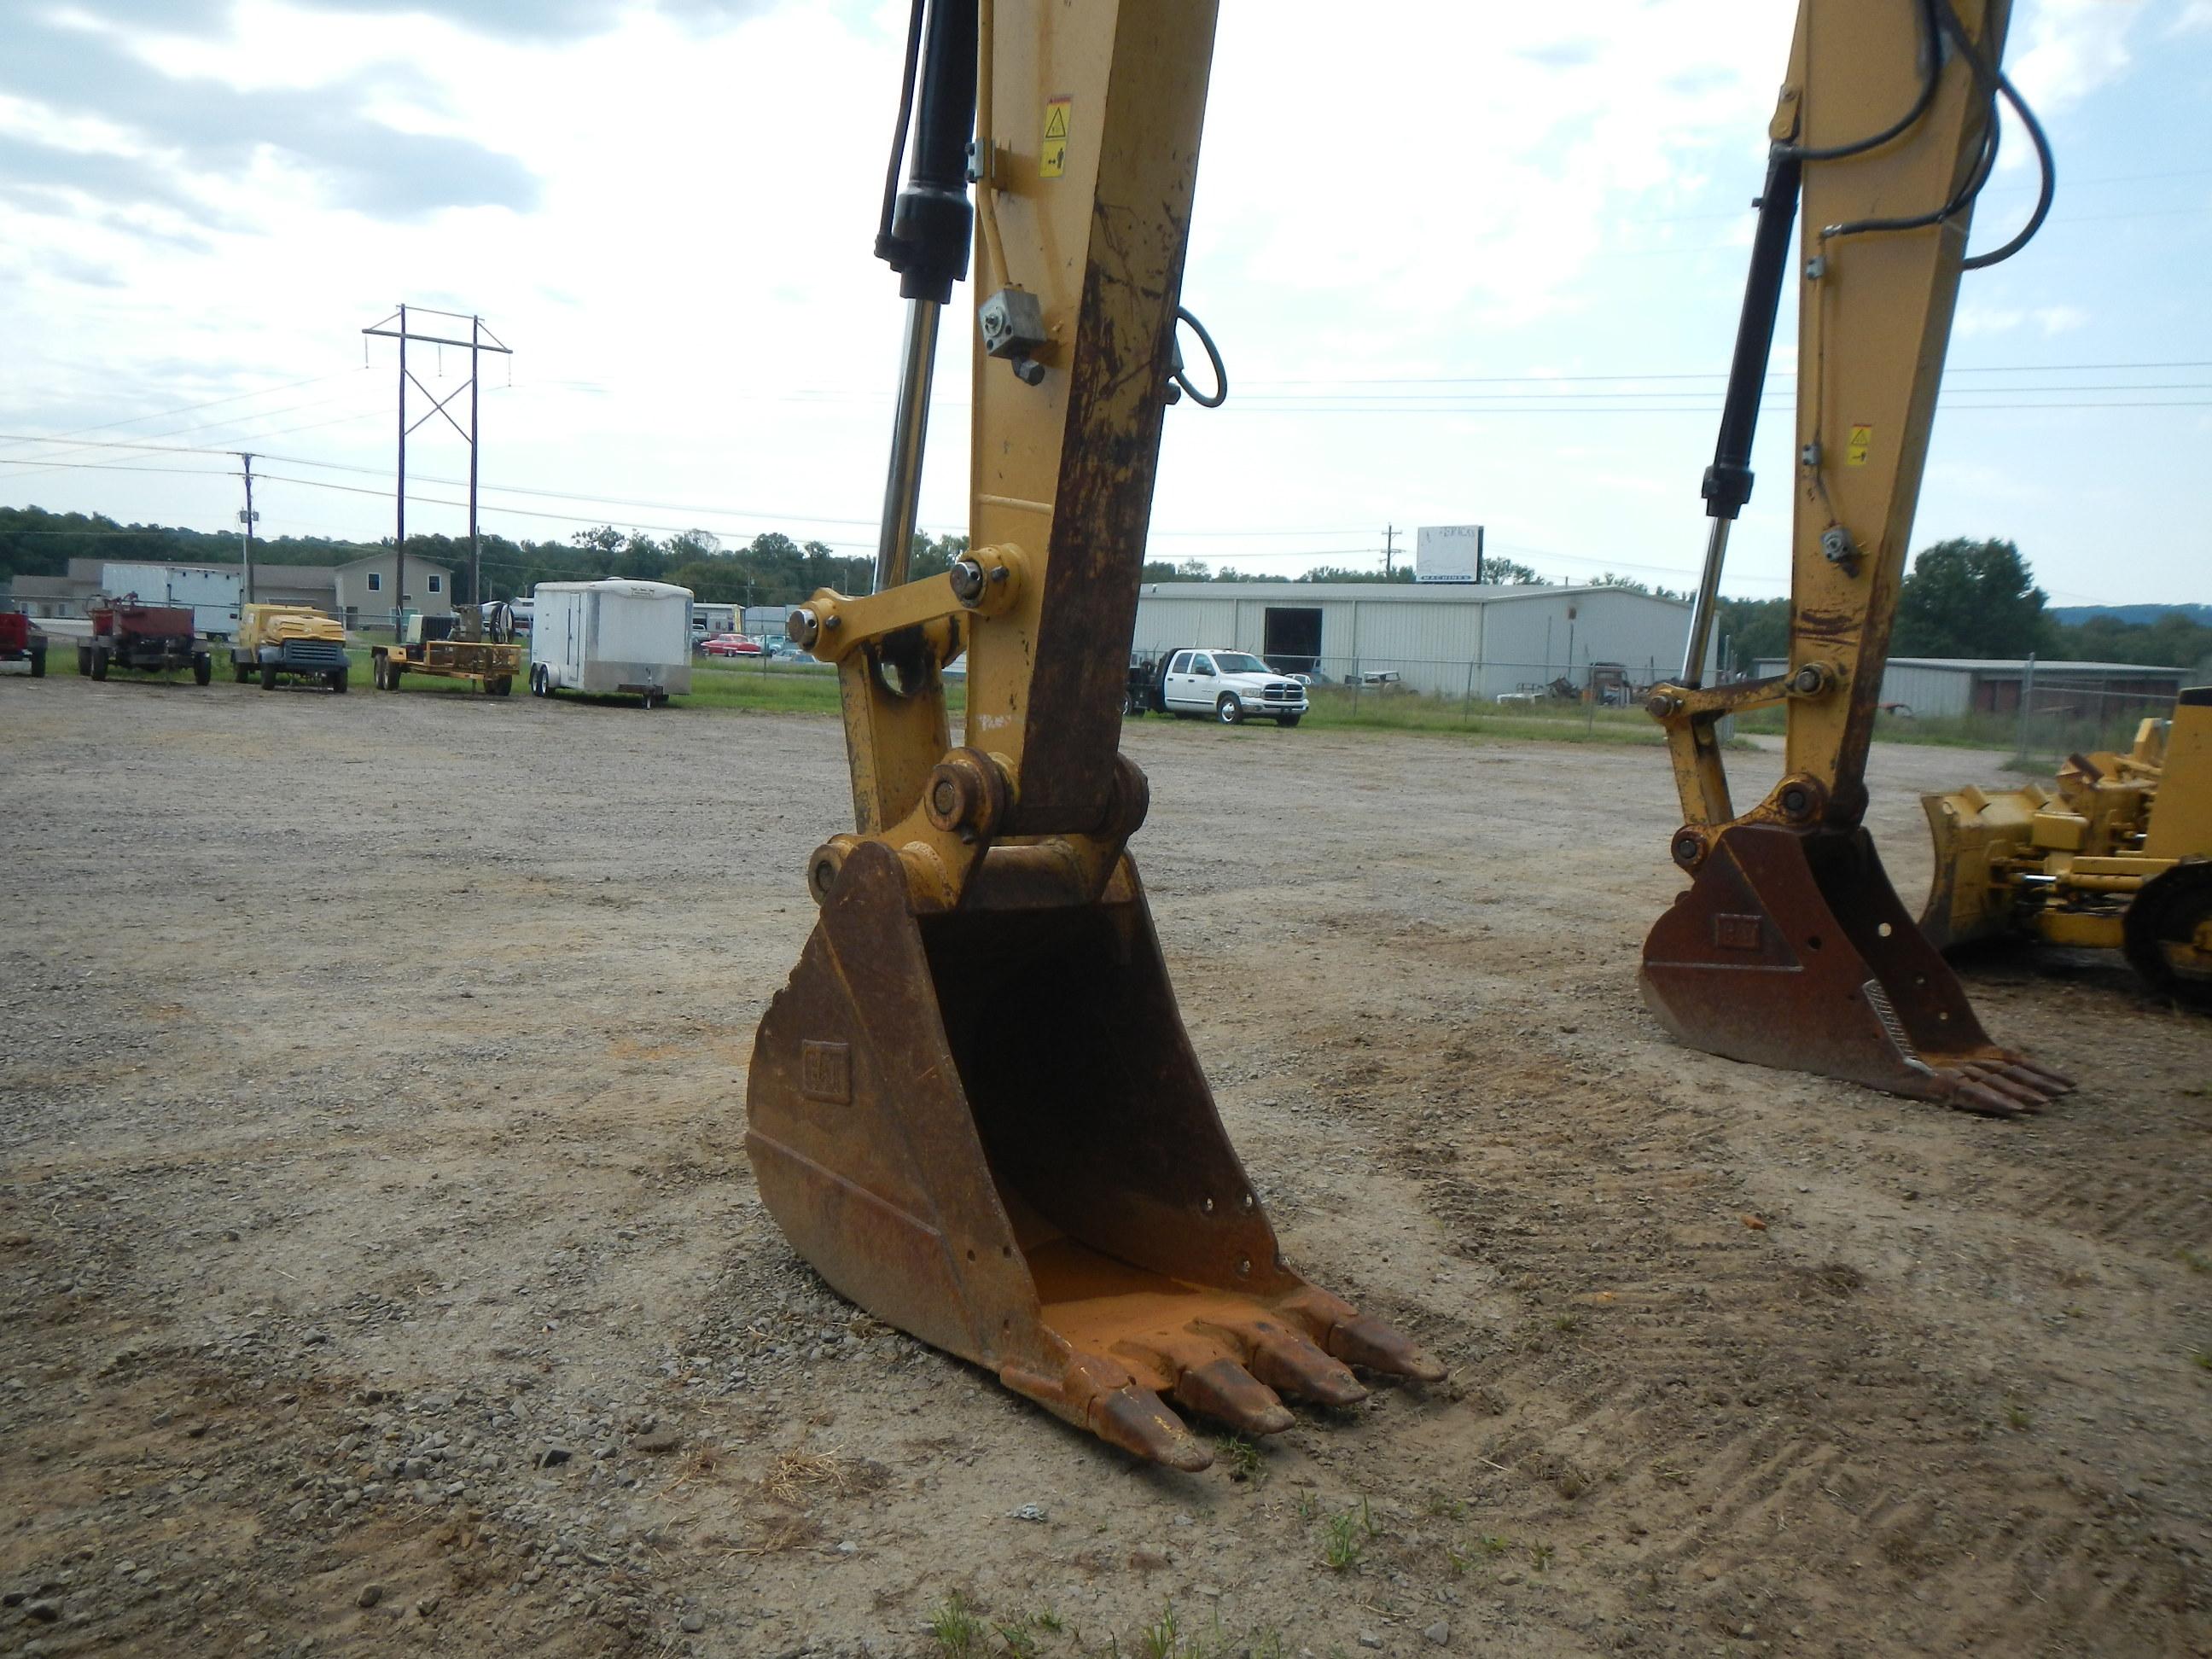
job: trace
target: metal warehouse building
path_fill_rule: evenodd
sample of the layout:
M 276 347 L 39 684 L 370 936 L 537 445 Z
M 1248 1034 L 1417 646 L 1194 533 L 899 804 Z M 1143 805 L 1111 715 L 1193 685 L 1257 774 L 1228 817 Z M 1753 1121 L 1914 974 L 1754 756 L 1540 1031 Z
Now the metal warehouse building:
M 1915 715 L 1931 717 L 1971 714 L 2014 714 L 2021 708 L 2023 688 L 2030 685 L 2036 714 L 2112 719 L 2136 713 L 2163 712 L 2180 691 L 2185 674 L 2175 668 L 2089 661 L 1893 657 L 1887 664 L 1880 701 L 1909 708 Z M 1762 659 L 1753 670 L 1761 678 L 1785 672 L 1788 664 L 1781 659 Z
M 1283 672 L 1308 672 L 1337 682 L 1393 677 L 1406 689 L 1444 695 L 1489 697 L 1569 679 L 1577 688 L 1618 678 L 1638 688 L 1679 673 L 1688 627 L 1688 604 L 1615 587 L 1231 582 L 1146 583 L 1140 591 L 1133 645 L 1142 655 L 1178 647 L 1230 647 L 1251 652 Z

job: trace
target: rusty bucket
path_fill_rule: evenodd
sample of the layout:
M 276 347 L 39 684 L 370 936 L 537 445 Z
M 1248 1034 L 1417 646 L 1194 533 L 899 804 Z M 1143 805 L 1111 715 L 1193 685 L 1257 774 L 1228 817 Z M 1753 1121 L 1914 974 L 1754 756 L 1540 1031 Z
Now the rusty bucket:
M 845 861 L 796 970 L 759 1027 L 748 1087 L 749 1149 L 764 1200 L 789 1239 L 837 1291 L 881 1319 L 981 1366 L 1069 1421 L 1141 1457 L 1189 1470 L 1212 1459 L 1164 1399 L 1256 1435 L 1291 1423 L 1280 1395 L 1341 1406 L 1366 1395 L 1352 1366 L 1433 1381 L 1443 1369 L 1403 1336 L 1304 1281 L 1285 1264 L 1264 1210 L 1231 1146 L 1181 1021 L 1134 867 L 1121 859 L 1097 903 L 915 914 L 896 854 L 868 842 Z
M 1990 1041 L 1953 971 L 1920 932 L 1898 897 L 1864 829 L 1804 829 L 1771 823 L 1736 823 L 1721 832 L 1686 890 L 1653 927 L 1645 943 L 1640 983 L 1648 1006 L 1685 1044 L 1744 1061 L 1838 1078 L 1887 1092 L 2003 1117 L 2034 1111 L 2074 1086 L 2065 1078 Z

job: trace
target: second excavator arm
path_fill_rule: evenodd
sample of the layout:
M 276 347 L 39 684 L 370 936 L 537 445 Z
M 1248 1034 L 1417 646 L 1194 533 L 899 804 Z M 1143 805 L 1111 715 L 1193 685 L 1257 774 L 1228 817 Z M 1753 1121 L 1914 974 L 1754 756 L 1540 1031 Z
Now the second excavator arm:
M 2032 1110 L 2069 1086 L 2064 1079 L 1988 1038 L 1957 980 L 1895 896 L 1864 827 L 1865 770 L 1961 270 L 2016 250 L 2048 207 L 2050 158 L 2041 134 L 1999 69 L 2011 0 L 1803 0 L 1771 136 L 1771 148 L 1719 442 L 1703 489 L 1713 525 L 1680 682 L 1656 688 L 1649 707 L 1665 728 L 1685 818 L 1671 851 L 1693 883 L 1649 934 L 1641 976 L 1646 1000 L 1681 1041 L 1743 1060 L 1825 1074 L 1998 1115 Z M 1780 300 L 1794 283 L 1799 311 L 1789 666 L 1776 678 L 1705 685 L 1707 646 L 1730 524 L 1751 493 L 1750 449 Z M 1973 204 L 1995 161 L 1999 100 L 2011 99 L 2036 143 L 2046 189 L 2027 229 L 1994 253 L 1970 261 L 1965 252 Z M 1784 776 L 1762 801 L 1739 812 L 1731 800 L 1716 726 L 1728 714 L 1779 703 L 1788 708 Z

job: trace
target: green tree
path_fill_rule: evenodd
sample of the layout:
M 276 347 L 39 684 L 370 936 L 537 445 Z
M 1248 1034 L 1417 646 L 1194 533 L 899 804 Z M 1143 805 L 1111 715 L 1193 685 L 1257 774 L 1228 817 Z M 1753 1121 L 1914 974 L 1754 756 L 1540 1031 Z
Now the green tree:
M 2033 584 L 2032 571 L 2012 541 L 1998 539 L 1976 541 L 1959 538 L 1922 550 L 1900 588 L 1891 650 L 1898 655 L 2014 658 L 2050 651 L 2057 641 L 2057 630 L 2045 613 L 2048 596 Z
M 1755 600 L 1723 598 L 1716 611 L 1716 631 L 1726 646 L 1727 656 L 1721 667 L 1748 675 L 1760 659 L 1785 659 L 1789 656 L 1790 600 L 1781 598 Z
M 1485 582 L 1504 585 L 1551 586 L 1547 580 L 1539 575 L 1533 568 L 1512 560 L 1486 556 L 1482 562 Z

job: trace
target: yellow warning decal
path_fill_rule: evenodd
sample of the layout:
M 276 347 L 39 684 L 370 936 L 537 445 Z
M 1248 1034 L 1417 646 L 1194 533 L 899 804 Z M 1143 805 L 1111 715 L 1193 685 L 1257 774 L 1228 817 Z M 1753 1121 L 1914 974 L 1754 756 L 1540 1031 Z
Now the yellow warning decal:
M 1040 176 L 1048 178 L 1063 176 L 1065 167 L 1073 100 L 1071 96 L 1062 95 L 1048 99 L 1045 104 L 1040 156 Z
M 1845 455 L 1845 465 L 1856 467 L 1866 465 L 1872 441 L 1873 426 L 1865 424 L 1854 424 L 1850 430 L 1850 436 Z

